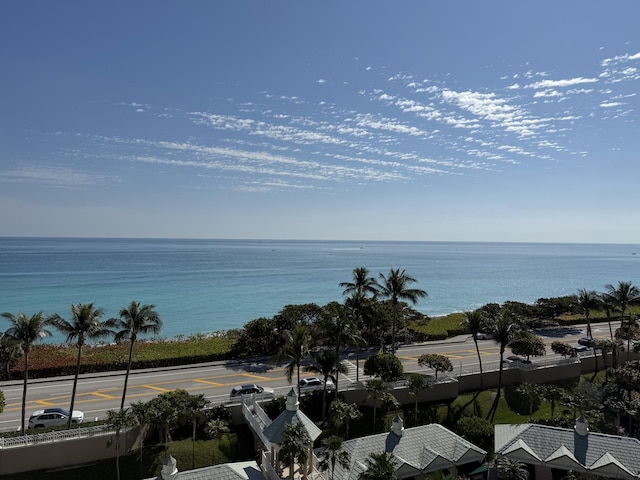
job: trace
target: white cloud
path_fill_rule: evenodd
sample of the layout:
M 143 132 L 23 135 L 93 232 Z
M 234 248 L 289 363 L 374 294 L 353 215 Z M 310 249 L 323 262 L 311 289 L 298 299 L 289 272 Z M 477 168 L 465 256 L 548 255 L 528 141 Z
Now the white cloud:
M 540 89 L 541 88 L 558 88 L 567 87 L 580 84 L 591 83 L 597 83 L 599 79 L 593 78 L 576 77 L 571 79 L 553 80 L 544 80 L 527 85 L 526 88 Z

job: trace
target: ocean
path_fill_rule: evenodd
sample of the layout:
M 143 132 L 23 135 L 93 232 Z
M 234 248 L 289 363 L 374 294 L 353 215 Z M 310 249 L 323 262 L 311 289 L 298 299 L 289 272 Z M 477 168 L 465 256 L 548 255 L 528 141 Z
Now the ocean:
M 623 281 L 640 282 L 640 246 L 617 244 L 580 244 L 340 241 L 117 239 L 59 238 L 20 238 L 0 237 L 0 311 L 17 314 L 20 310 L 29 315 L 40 311 L 68 318 L 71 303 L 91 303 L 106 310 L 105 318 L 113 317 L 133 300 L 154 305 L 163 320 L 162 337 L 166 338 L 240 328 L 248 321 L 261 317 L 273 317 L 287 304 L 342 302 L 344 298 L 339 283 L 351 281 L 353 268 L 365 266 L 375 278 L 393 268 L 401 268 L 418 281 L 411 286 L 428 291 L 428 297 L 420 300 L 415 309 L 430 316 L 474 309 L 488 303 L 502 303 L 509 300 L 531 303 L 540 298 L 574 294 L 580 289 L 603 291 L 605 285 Z M 51 342 L 62 342 L 60 334 L 54 332 Z M 0 317 L 0 331 L 8 326 L 8 322 Z

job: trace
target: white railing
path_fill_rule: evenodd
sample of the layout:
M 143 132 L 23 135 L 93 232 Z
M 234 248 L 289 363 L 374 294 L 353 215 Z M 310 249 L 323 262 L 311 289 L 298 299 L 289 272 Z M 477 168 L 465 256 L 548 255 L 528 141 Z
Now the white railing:
M 10 448 L 41 444 L 81 438 L 112 434 L 114 432 L 113 429 L 103 426 L 97 426 L 82 428 L 73 428 L 75 429 L 32 434 L 12 437 L 0 437 L 0 448 Z

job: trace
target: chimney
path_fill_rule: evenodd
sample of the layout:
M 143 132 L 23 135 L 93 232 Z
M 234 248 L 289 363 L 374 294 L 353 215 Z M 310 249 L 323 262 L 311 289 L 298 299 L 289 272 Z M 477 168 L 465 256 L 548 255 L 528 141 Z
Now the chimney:
M 297 411 L 299 407 L 299 403 L 297 395 L 293 387 L 287 396 L 286 403 L 286 410 L 291 411 Z
M 392 423 L 391 432 L 397 435 L 398 436 L 402 436 L 403 434 L 404 427 L 402 418 L 397 415 L 393 419 Z
M 170 455 L 169 454 L 163 463 L 161 474 L 162 480 L 173 480 L 177 477 L 178 471 L 175 458 Z
M 587 421 L 583 415 L 581 415 L 576 421 L 576 423 L 574 429 L 575 433 L 583 437 L 587 435 L 589 430 Z

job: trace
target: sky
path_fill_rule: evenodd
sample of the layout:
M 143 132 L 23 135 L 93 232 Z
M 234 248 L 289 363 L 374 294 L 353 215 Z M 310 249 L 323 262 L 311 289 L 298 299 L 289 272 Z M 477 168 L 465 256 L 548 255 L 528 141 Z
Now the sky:
M 22 1 L 0 2 L 0 236 L 127 237 L 249 239 L 457 241 L 639 243 L 640 118 L 640 2 L 579 0 L 493 1 L 240 1 Z

